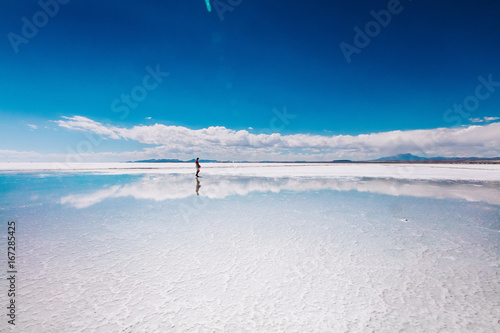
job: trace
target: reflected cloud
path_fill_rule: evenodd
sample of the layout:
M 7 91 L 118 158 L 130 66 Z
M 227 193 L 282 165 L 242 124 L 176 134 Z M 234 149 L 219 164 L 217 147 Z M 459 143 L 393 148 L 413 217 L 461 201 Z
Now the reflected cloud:
M 60 199 L 60 204 L 67 204 L 77 208 L 87 208 L 107 199 L 129 197 L 139 199 L 161 201 L 171 199 L 181 199 L 196 195 L 214 199 L 220 199 L 235 195 L 245 196 L 251 193 L 257 193 L 289 191 L 297 192 L 322 190 L 367 192 L 395 196 L 427 197 L 441 199 L 460 199 L 472 202 L 484 202 L 489 204 L 500 205 L 500 187 L 498 183 L 464 183 L 437 181 L 414 181 L 390 179 L 377 179 L 315 178 L 296 177 L 288 178 L 253 177 L 229 176 L 208 176 L 200 181 L 191 175 L 179 174 L 175 175 L 148 175 L 143 177 L 138 181 L 124 185 L 114 185 L 88 194 L 78 194 L 65 196 Z M 203 183 L 203 190 L 201 191 L 201 183 Z M 196 189 L 193 194 L 193 185 Z

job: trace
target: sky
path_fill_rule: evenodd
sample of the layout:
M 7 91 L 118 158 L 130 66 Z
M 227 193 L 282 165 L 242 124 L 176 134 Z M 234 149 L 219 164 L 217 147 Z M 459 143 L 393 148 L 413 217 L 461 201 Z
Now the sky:
M 338 159 L 364 160 L 405 153 L 423 156 L 500 157 L 500 1 L 468 1 L 392 0 L 388 1 L 334 0 L 297 1 L 293 0 L 211 0 L 208 7 L 205 0 L 166 1 L 96 0 L 0 0 L 0 162 L 95 162 L 193 158 L 225 160 L 328 161 Z

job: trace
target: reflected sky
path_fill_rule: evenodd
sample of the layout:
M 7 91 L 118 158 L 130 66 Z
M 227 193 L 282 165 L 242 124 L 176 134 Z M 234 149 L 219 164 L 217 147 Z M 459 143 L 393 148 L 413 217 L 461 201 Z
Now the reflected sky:
M 381 178 L 336 178 L 314 177 L 270 177 L 210 175 L 197 179 L 191 174 L 100 175 L 79 173 L 75 174 L 48 173 L 18 174 L 0 174 L 0 188 L 4 195 L 3 207 L 28 205 L 38 202 L 51 202 L 79 209 L 88 208 L 108 200 L 119 198 L 128 198 L 136 200 L 152 200 L 156 202 L 189 198 L 194 196 L 211 199 L 222 199 L 233 196 L 244 196 L 271 193 L 329 191 L 342 192 L 352 191 L 402 197 L 428 198 L 460 200 L 470 202 L 479 202 L 500 206 L 500 182 L 413 180 L 404 180 Z
M 131 179 L 129 183 L 101 185 L 99 189 L 91 192 L 81 193 L 74 193 L 60 197 L 60 203 L 77 208 L 88 208 L 107 199 L 129 197 L 141 200 L 148 200 L 161 201 L 171 199 L 181 199 L 196 195 L 202 196 L 212 199 L 222 199 L 234 195 L 243 196 L 255 193 L 279 193 L 285 191 L 299 192 L 324 190 L 337 191 L 350 191 L 367 192 L 395 196 L 425 197 L 440 199 L 455 199 L 473 202 L 482 202 L 495 205 L 500 205 L 500 183 L 486 182 L 481 183 L 441 181 L 412 181 L 391 179 L 369 178 L 354 179 L 324 178 L 307 178 L 301 177 L 287 178 L 252 177 L 230 176 L 210 176 L 195 180 L 192 175 L 178 174 L 176 175 L 148 175 L 135 179 Z

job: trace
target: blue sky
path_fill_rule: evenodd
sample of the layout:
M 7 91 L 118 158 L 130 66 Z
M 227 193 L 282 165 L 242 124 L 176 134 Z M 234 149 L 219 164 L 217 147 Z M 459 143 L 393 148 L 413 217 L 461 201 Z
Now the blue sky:
M 298 1 L 225 0 L 211 1 L 211 13 L 202 0 L 174 1 L 114 1 L 43 0 L 38 1 L 1 1 L 0 29 L 2 33 L 0 65 L 0 161 L 121 161 L 148 158 L 191 158 L 196 154 L 206 158 L 227 159 L 326 160 L 340 158 L 362 159 L 407 152 L 431 156 L 498 156 L 500 143 L 498 122 L 500 115 L 500 42 L 498 38 L 500 3 L 493 1 L 343 1 L 321 0 L 308 2 Z M 358 49 L 346 58 L 341 43 Z M 358 30 L 366 35 L 362 44 L 355 44 Z M 376 21 L 375 16 L 384 19 L 387 24 Z M 466 109 L 453 107 L 465 103 Z

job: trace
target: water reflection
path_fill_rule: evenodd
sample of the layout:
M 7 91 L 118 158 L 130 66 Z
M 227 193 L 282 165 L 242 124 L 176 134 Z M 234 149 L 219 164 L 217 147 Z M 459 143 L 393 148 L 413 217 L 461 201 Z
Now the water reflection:
M 195 189 L 196 195 L 199 195 L 199 191 L 200 187 L 201 187 L 200 182 L 198 177 L 196 177 L 196 191 Z
M 68 195 L 61 198 L 59 203 L 70 205 L 77 208 L 86 208 L 110 198 L 129 197 L 159 201 L 170 199 L 180 199 L 195 195 L 203 196 L 213 199 L 219 199 L 234 195 L 244 196 L 253 193 L 292 191 L 296 192 L 322 190 L 367 192 L 397 196 L 427 197 L 441 199 L 449 198 L 500 205 L 500 187 L 498 183 L 486 182 L 481 183 L 438 181 L 414 181 L 390 179 L 372 179 L 306 178 L 302 177 L 286 178 L 225 176 L 210 176 L 203 179 L 203 191 L 200 191 L 201 182 L 190 175 L 177 174 L 179 175 L 146 175 L 138 180 L 124 185 L 105 186 L 101 189 L 91 193 Z M 193 194 L 193 184 L 196 188 Z

